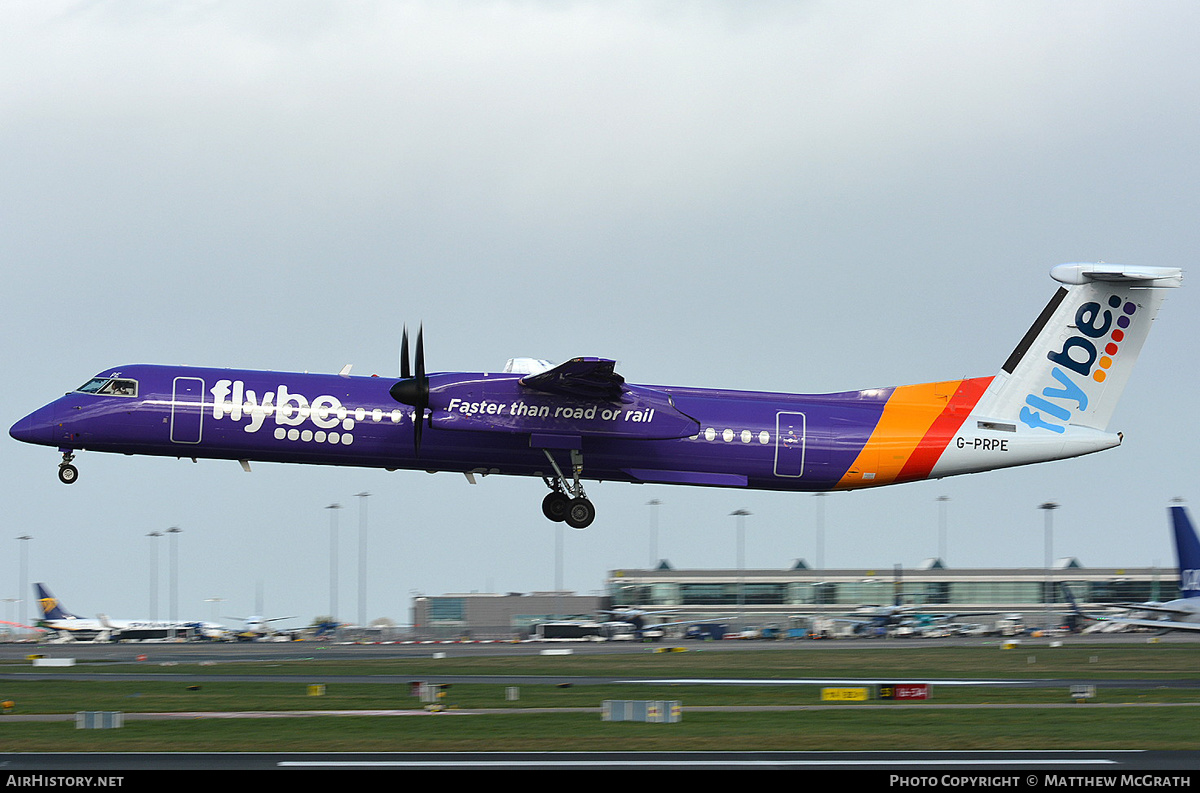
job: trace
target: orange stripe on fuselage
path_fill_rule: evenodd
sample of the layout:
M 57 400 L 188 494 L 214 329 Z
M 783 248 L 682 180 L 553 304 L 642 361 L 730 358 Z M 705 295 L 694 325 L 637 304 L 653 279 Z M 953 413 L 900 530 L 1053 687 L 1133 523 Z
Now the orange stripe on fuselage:
M 940 382 L 897 387 L 890 398 L 877 425 L 858 457 L 838 484 L 838 488 L 873 486 L 926 478 L 949 442 L 985 392 L 992 378 L 975 378 L 965 380 Z

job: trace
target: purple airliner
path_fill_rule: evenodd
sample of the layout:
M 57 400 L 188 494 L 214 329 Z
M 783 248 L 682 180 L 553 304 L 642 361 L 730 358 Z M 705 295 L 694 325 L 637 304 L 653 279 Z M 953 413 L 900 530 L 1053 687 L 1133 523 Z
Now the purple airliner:
M 869 487 L 1067 458 L 1117 446 L 1122 436 L 1108 431 L 1109 419 L 1166 291 L 1183 280 L 1178 268 L 1065 263 L 1050 273 L 1062 285 L 995 376 L 813 395 L 628 384 L 608 359 L 584 357 L 557 364 L 515 358 L 502 373 L 425 372 L 422 332 L 416 336 L 415 367 L 410 366 L 406 332 L 399 379 L 298 373 L 134 364 L 109 369 L 17 422 L 9 431 L 14 439 L 60 449 L 59 479 L 69 485 L 79 476 L 73 459 L 79 450 L 239 461 L 245 469 L 254 461 L 460 472 L 467 476 L 499 474 L 543 477 L 550 491 L 542 503 L 546 517 L 582 529 L 592 522 L 596 511 L 584 492 L 583 479 L 806 491 Z

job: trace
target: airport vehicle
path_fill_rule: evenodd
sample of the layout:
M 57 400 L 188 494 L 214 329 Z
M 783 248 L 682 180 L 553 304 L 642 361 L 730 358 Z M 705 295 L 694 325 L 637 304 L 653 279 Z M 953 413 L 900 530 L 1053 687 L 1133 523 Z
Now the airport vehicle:
M 723 640 L 728 630 L 728 626 L 723 623 L 691 623 L 685 630 L 684 639 L 709 640 Z
M 215 640 L 227 638 L 227 630 L 217 623 L 199 621 L 149 620 L 114 620 L 102 614 L 95 619 L 82 618 L 66 610 L 42 582 L 34 585 L 42 617 L 38 625 L 56 633 L 56 637 L 49 641 L 64 642 L 76 641 L 87 642 L 98 642 L 178 638 Z
M 1200 631 L 1200 543 L 1186 507 L 1174 505 L 1169 508 L 1176 549 L 1179 571 L 1179 586 L 1182 597 L 1168 602 L 1152 602 L 1120 604 L 1137 612 L 1147 612 L 1161 616 L 1150 619 L 1112 617 L 1108 622 L 1140 627 L 1156 628 L 1164 630 Z
M 531 640 L 542 642 L 593 641 L 604 641 L 608 638 L 603 624 L 595 621 L 557 621 L 536 624 L 531 635 Z
M 60 450 L 59 479 L 69 485 L 79 477 L 74 458 L 79 451 L 235 460 L 248 472 L 252 461 L 279 462 L 459 472 L 473 483 L 476 475 L 498 474 L 542 477 L 550 491 L 541 504 L 544 515 L 575 528 L 586 528 L 597 514 L 583 486 L 583 479 L 778 490 L 821 491 L 873 487 L 1068 458 L 1118 446 L 1123 436 L 1108 430 L 1109 420 L 1167 289 L 1182 283 L 1180 268 L 1065 263 L 1050 270 L 1061 286 L 995 376 L 824 394 L 792 394 L 628 384 L 608 358 L 580 357 L 555 366 L 535 359 L 513 359 L 502 373 L 426 372 L 422 328 L 417 335 L 413 368 L 404 331 L 399 379 L 331 374 L 293 373 L 136 364 L 104 370 L 78 388 L 27 415 L 10 428 L 12 438 Z

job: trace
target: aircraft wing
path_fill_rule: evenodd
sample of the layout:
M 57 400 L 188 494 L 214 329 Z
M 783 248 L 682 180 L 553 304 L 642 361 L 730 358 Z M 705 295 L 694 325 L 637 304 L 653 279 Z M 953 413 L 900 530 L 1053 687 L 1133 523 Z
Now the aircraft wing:
M 579 357 L 570 360 L 544 372 L 524 376 L 520 381 L 522 386 L 539 391 L 584 399 L 613 400 L 619 398 L 624 389 L 625 379 L 614 371 L 615 361 L 600 358 Z
M 1165 630 L 1200 631 L 1200 623 L 1161 619 L 1157 620 L 1149 619 L 1110 618 L 1105 622 Z
M 1182 608 L 1176 608 L 1165 603 L 1115 603 L 1115 608 L 1127 608 L 1131 611 L 1138 612 L 1152 612 L 1158 614 L 1175 614 L 1181 617 L 1185 614 L 1191 614 L 1195 613 Z

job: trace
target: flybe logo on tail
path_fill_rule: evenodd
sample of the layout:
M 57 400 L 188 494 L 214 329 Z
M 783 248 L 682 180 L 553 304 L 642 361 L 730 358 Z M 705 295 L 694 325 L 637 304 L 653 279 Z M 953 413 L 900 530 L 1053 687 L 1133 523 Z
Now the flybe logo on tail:
M 1113 294 L 1107 299 L 1108 309 L 1095 302 L 1081 304 L 1075 315 L 1074 329 L 1079 333 L 1066 339 L 1059 350 L 1047 352 L 1047 358 L 1055 364 L 1050 373 L 1055 382 L 1046 386 L 1041 392 L 1028 394 L 1019 415 L 1021 422 L 1032 428 L 1039 428 L 1062 433 L 1074 414 L 1084 412 L 1088 406 L 1088 395 L 1084 387 L 1091 387 L 1091 382 L 1102 383 L 1113 365 L 1138 306 Z

